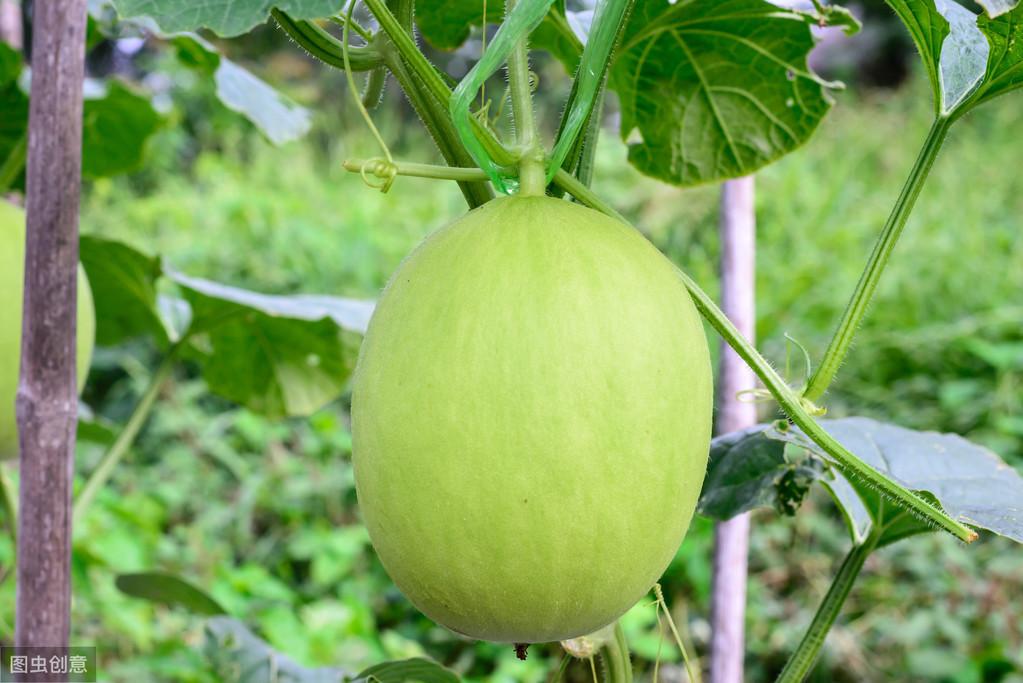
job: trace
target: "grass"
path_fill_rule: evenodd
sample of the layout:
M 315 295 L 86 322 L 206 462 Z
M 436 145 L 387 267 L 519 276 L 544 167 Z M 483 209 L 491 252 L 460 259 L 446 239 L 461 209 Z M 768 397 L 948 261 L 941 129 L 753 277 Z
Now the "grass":
M 190 576 L 277 647 L 307 664 L 345 664 L 354 668 L 386 658 L 429 653 L 480 681 L 543 680 L 556 647 L 536 648 L 523 666 L 507 647 L 466 643 L 419 617 L 388 583 L 356 519 L 344 400 L 308 420 L 272 423 L 211 398 L 185 368 L 167 391 L 133 455 L 99 499 L 76 541 L 76 637 L 101 646 L 109 680 L 211 680 L 197 649 L 204 639 L 199 620 L 125 598 L 112 587 L 116 572 L 161 568 Z M 1023 230 L 1023 177 L 1015 173 L 1020 115 L 1014 99 L 1000 100 L 955 128 L 905 233 L 855 347 L 826 401 L 832 414 L 866 414 L 914 427 L 958 431 L 989 445 L 1017 465 L 1023 465 Z M 355 121 L 323 119 L 308 140 L 276 150 L 229 120 L 216 119 L 218 147 L 196 152 L 183 168 L 180 120 L 156 144 L 153 167 L 138 176 L 94 183 L 83 200 L 83 230 L 127 240 L 189 273 L 267 292 L 302 292 L 374 297 L 401 259 L 423 236 L 465 211 L 458 190 L 452 183 L 400 178 L 385 197 L 340 168 L 342 159 L 377 155 Z M 786 364 L 786 332 L 819 357 L 926 131 L 929 104 L 918 88 L 891 95 L 845 95 L 810 145 L 758 174 L 758 343 L 779 366 Z M 1023 561 L 1018 548 L 996 540 L 967 549 L 933 535 L 900 544 L 873 557 L 830 641 L 816 680 L 1005 680 L 998 675 L 1023 675 L 1023 621 L 1010 596 L 1023 594 Z M 748 680 L 770 680 L 797 641 L 848 543 L 828 500 L 817 494 L 793 521 L 759 513 L 751 557 Z M 624 163 L 624 145 L 607 134 L 599 151 L 596 188 L 713 293 L 717 286 L 717 188 L 674 189 L 642 177 Z M 663 580 L 669 604 L 698 654 L 706 653 L 711 525 L 699 519 Z M 136 347 L 100 354 L 92 376 L 102 412 L 116 418 L 146 378 L 147 349 Z M 625 621 L 641 669 L 658 655 L 658 630 L 652 607 L 641 604 Z M 408 123 L 377 116 L 399 159 L 436 161 Z M 14 594 L 9 581 L 0 594 L 0 611 L 9 622 Z M 97 455 L 83 448 L 79 466 L 86 471 Z M 0 561 L 9 565 L 11 548 L 0 543 Z M 666 642 L 661 659 L 675 661 Z M 804 379 L 796 362 L 790 379 Z

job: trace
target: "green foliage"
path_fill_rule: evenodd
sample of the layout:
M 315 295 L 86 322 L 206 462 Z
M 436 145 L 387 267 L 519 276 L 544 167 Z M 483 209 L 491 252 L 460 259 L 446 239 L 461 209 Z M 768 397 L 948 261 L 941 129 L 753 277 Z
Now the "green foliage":
M 83 104 L 83 127 L 82 174 L 85 179 L 115 175 L 133 170 L 142 164 L 146 151 L 146 143 L 163 122 L 153 107 L 148 97 L 137 93 L 123 83 L 116 81 L 108 81 L 100 86 L 99 93 L 88 93 Z
M 659 0 L 638 3 L 623 35 L 610 86 L 618 92 L 622 110 L 621 135 L 626 140 L 636 130 L 642 140 L 629 145 L 629 161 L 643 172 L 672 184 L 690 185 L 749 174 L 806 142 L 830 107 L 828 85 L 810 71 L 805 58 L 814 43 L 804 17 L 761 0 L 732 0 L 712 3 Z
M 207 28 L 224 37 L 239 35 L 266 21 L 272 8 L 277 8 L 298 19 L 313 19 L 337 14 L 345 3 L 341 0 L 203 0 L 183 4 L 177 0 L 114 0 L 114 4 L 120 14 L 126 18 L 145 16 L 154 19 L 164 33 L 172 33 Z
M 141 572 L 119 575 L 116 579 L 116 586 L 123 593 L 169 606 L 181 606 L 193 614 L 208 616 L 224 615 L 225 611 L 215 600 L 188 582 L 174 575 L 158 572 Z

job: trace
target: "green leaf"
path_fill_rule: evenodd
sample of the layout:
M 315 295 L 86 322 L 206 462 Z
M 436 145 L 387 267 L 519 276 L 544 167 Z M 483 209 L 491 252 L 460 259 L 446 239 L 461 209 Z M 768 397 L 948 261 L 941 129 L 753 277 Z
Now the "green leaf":
M 853 418 L 820 421 L 822 426 L 849 450 L 881 473 L 930 499 L 952 517 L 971 526 L 982 528 L 1023 543 L 1023 477 L 992 452 L 957 435 L 915 431 L 865 418 Z M 908 536 L 933 530 L 929 526 L 886 501 L 862 481 L 849 481 L 834 488 L 835 497 L 849 519 L 862 521 L 864 509 L 869 515 L 872 524 L 884 526 L 880 546 Z M 770 436 L 798 445 L 826 460 L 826 456 L 795 427 L 782 432 L 774 431 Z M 854 539 L 863 537 L 864 529 L 851 527 Z M 836 481 L 843 476 L 835 472 Z
M 82 173 L 85 178 L 105 177 L 133 170 L 142 165 L 147 140 L 160 128 L 162 120 L 148 98 L 134 92 L 121 82 L 115 80 L 97 83 L 95 90 L 87 89 L 83 107 L 83 146 Z
M 458 683 L 459 677 L 448 669 L 430 660 L 421 658 L 410 659 L 379 664 L 362 671 L 356 678 L 356 683 L 367 683 L 371 680 L 375 683 L 406 683 L 410 682 L 425 683 Z
M 0 112 L 4 112 L 0 119 L 0 175 L 7 176 L 5 165 L 9 163 L 10 178 L 0 177 L 0 193 L 6 189 L 5 184 L 11 187 L 24 187 L 24 171 L 25 139 L 27 128 L 29 102 L 27 94 L 23 92 L 18 82 L 22 67 L 21 54 L 6 44 L 0 41 Z
M 471 28 L 483 26 L 484 0 L 440 0 L 435 2 L 417 3 L 415 16 L 417 24 L 424 39 L 436 48 L 443 50 L 455 50 L 469 38 Z M 543 21 L 531 35 L 531 47 L 546 50 L 556 57 L 570 72 L 574 72 L 582 51 L 582 44 L 570 27 L 563 0 L 557 0 Z M 504 0 L 486 0 L 486 24 L 498 24 L 504 19 Z
M 298 19 L 313 19 L 327 17 L 337 14 L 345 4 L 345 0 L 192 0 L 185 2 L 178 0 L 114 0 L 114 4 L 121 16 L 127 18 L 146 16 L 151 17 L 164 33 L 173 33 L 207 28 L 224 37 L 240 35 L 265 22 L 273 8 L 279 9 Z
M 708 467 L 697 509 L 700 514 L 720 520 L 725 520 L 747 511 L 761 507 L 771 507 L 785 514 L 794 514 L 815 479 L 821 475 L 823 468 L 819 460 L 786 453 L 785 444 L 764 435 L 765 425 L 758 425 L 749 429 L 716 437 L 711 443 Z
M 259 294 L 188 276 L 168 270 L 167 274 L 183 291 L 192 313 L 189 338 L 200 353 L 202 374 L 212 391 L 265 415 L 273 417 L 309 415 L 341 394 L 354 366 L 361 334 L 365 331 L 373 307 L 369 302 L 318 296 L 274 296 Z
M 987 11 L 979 16 L 953 0 L 886 0 L 906 26 L 918 48 L 934 94 L 937 114 L 945 116 L 960 116 L 972 108 L 1023 85 L 1023 6 L 1011 0 L 988 0 L 980 3 Z
M 101 346 L 113 346 L 125 340 L 148 334 L 161 346 L 167 346 L 172 337 L 159 312 L 156 288 L 156 282 L 162 271 L 159 259 L 148 256 L 123 243 L 90 235 L 80 237 L 80 258 L 90 281 L 96 310 L 96 343 Z
M 182 607 L 194 614 L 205 616 L 223 615 L 227 613 L 219 603 L 194 585 L 175 575 L 159 572 L 142 572 L 116 576 L 116 586 L 122 592 L 131 596 L 166 605 Z
M 622 139 L 641 138 L 629 145 L 629 161 L 646 174 L 677 185 L 691 185 L 749 174 L 798 147 L 810 137 L 831 105 L 827 84 L 809 70 L 806 58 L 814 43 L 805 14 L 782 9 L 763 0 L 726 0 L 718 2 L 647 0 L 637 3 L 624 34 L 612 74 L 611 87 L 618 92 L 622 115 L 621 131 Z
M 212 667 L 215 680 L 225 683 L 342 683 L 348 680 L 347 672 L 336 668 L 309 668 L 301 666 L 285 655 L 273 649 L 238 620 L 224 616 L 216 616 L 206 621 L 204 652 Z
M 216 47 L 195 34 L 184 33 L 171 36 L 162 36 L 176 46 L 179 59 L 186 65 L 206 73 L 214 78 L 218 99 L 228 108 L 242 115 L 252 123 L 274 144 L 280 145 L 306 135 L 311 125 L 311 113 L 253 74 L 220 54 Z

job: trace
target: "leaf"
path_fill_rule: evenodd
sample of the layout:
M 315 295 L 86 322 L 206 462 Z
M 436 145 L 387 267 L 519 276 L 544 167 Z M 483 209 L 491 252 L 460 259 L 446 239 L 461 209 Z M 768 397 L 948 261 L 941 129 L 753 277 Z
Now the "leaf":
M 831 106 L 827 84 L 809 70 L 806 58 L 814 43 L 805 15 L 759 0 L 726 0 L 719 2 L 647 0 L 637 3 L 624 34 L 612 72 L 611 87 L 617 91 L 621 105 L 621 137 L 627 141 L 635 135 L 642 139 L 629 145 L 629 161 L 646 174 L 676 185 L 691 185 L 749 174 L 805 143 Z
M 992 452 L 957 435 L 915 431 L 865 418 L 856 417 L 834 420 L 822 420 L 821 425 L 850 451 L 883 474 L 911 489 L 922 493 L 954 518 L 969 525 L 982 528 L 1023 543 L 1023 477 Z M 862 481 L 848 481 L 874 523 L 885 525 L 881 545 L 915 534 L 930 531 L 931 527 L 880 498 L 877 493 Z M 795 427 L 783 432 L 775 432 L 771 436 L 800 446 L 827 460 L 825 455 Z M 846 492 L 835 496 L 842 506 L 855 508 Z M 846 509 L 847 518 L 862 519 L 862 514 L 853 509 Z M 863 530 L 853 528 L 854 538 Z
M 253 74 L 220 54 L 216 47 L 196 34 L 183 33 L 174 35 L 162 35 L 176 47 L 179 61 L 214 78 L 218 99 L 228 108 L 242 115 L 252 123 L 276 146 L 299 138 L 306 134 L 311 126 L 311 113 Z
M 22 69 L 22 61 L 20 53 L 4 43 L 0 42 L 0 113 L 0 169 L 16 149 L 23 145 L 27 130 L 29 102 L 27 94 L 22 90 L 18 82 Z M 23 164 L 19 159 L 18 163 L 23 169 L 11 178 L 11 187 L 23 187 L 24 181 Z M 0 191 L 7 189 L 0 186 Z
M 212 666 L 215 679 L 224 683 L 342 683 L 349 678 L 344 670 L 335 668 L 309 668 L 301 666 L 285 655 L 275 650 L 251 632 L 241 621 L 225 616 L 215 616 L 206 622 L 204 651 Z
M 379 664 L 369 668 L 357 675 L 355 683 L 371 682 L 376 683 L 404 683 L 414 681 L 418 683 L 458 683 L 459 679 L 457 675 L 448 669 L 430 660 L 421 658 L 410 659 Z
M 182 607 L 194 614 L 205 616 L 225 615 L 226 611 L 219 603 L 199 588 L 179 577 L 171 574 L 159 572 L 142 572 L 118 575 L 115 582 L 118 589 L 127 595 L 166 605 Z
M 1012 0 L 989 0 L 980 3 L 987 13 L 979 16 L 953 0 L 886 0 L 906 26 L 918 48 L 932 86 L 938 115 L 959 117 L 976 106 L 1023 85 L 1023 6 Z
M 308 415 L 337 397 L 343 390 L 356 360 L 360 334 L 364 332 L 373 307 L 369 302 L 320 296 L 273 296 L 260 294 L 168 271 L 168 276 L 181 288 L 192 312 L 190 338 L 202 354 L 201 371 L 211 390 L 262 414 L 273 417 Z
M 720 520 L 725 520 L 758 507 L 772 507 L 785 514 L 794 514 L 815 479 L 819 477 L 823 469 L 819 460 L 808 458 L 793 459 L 786 454 L 785 443 L 764 436 L 765 424 L 717 437 L 711 442 L 709 465 L 697 509 L 700 514 Z
M 148 256 L 121 242 L 84 234 L 80 239 L 80 258 L 92 288 L 96 312 L 96 343 L 101 346 L 113 346 L 133 337 L 149 335 L 161 346 L 167 346 L 172 337 L 159 312 L 156 288 L 156 280 L 162 273 L 159 259 Z
M 424 39 L 437 49 L 450 51 L 459 48 L 468 38 L 472 27 L 483 26 L 484 0 L 440 0 L 434 2 L 418 3 L 415 14 L 416 22 Z M 544 20 L 531 34 L 531 47 L 547 50 L 559 60 L 570 73 L 574 72 L 582 51 L 582 44 L 571 28 L 563 0 L 556 0 Z M 486 23 L 497 24 L 503 20 L 505 10 L 503 0 L 486 0 Z
M 208 28 L 223 37 L 238 36 L 267 21 L 272 8 L 280 9 L 297 19 L 315 19 L 336 15 L 345 4 L 345 0 L 192 0 L 185 2 L 181 0 L 114 0 L 114 4 L 121 16 L 127 18 L 150 16 L 164 33 L 173 33 Z
M 305 135 L 311 127 L 311 114 L 307 109 L 297 104 L 244 69 L 227 59 L 222 57 L 214 75 L 218 97 L 227 108 L 242 114 L 258 127 L 273 144 L 280 145 Z
M 133 170 L 142 165 L 147 140 L 161 127 L 162 119 L 153 107 L 149 99 L 136 93 L 118 80 L 97 83 L 95 90 L 86 94 L 83 107 L 83 146 L 82 173 L 85 178 L 105 177 Z

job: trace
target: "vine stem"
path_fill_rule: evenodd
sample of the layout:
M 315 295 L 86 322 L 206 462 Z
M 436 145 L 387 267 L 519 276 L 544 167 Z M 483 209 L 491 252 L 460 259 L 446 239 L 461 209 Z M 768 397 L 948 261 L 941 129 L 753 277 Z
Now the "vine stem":
M 976 532 L 946 515 L 936 507 L 899 484 L 879 473 L 850 452 L 822 428 L 810 415 L 808 408 L 814 408 L 796 393 L 735 327 L 709 296 L 685 273 L 679 269 L 678 274 L 691 295 L 698 310 L 732 348 L 755 372 L 788 416 L 811 440 L 817 444 L 834 460 L 834 464 L 848 476 L 868 483 L 884 497 L 896 502 L 922 520 L 948 532 L 967 543 L 977 540 Z M 554 176 L 555 183 L 590 207 L 629 223 L 588 188 L 562 169 Z
M 152 410 L 160 390 L 170 376 L 181 342 L 177 342 L 166 355 L 150 379 L 149 384 L 133 411 L 128 421 L 103 456 L 74 501 L 73 512 L 73 519 L 76 524 L 81 522 L 86 511 L 99 491 L 109 479 L 115 467 L 126 454 Z
M 950 118 L 938 116 L 933 123 L 912 169 L 871 253 L 866 266 L 836 330 L 817 369 L 808 381 L 802 395 L 809 401 L 817 401 L 825 392 L 837 373 L 849 350 L 854 336 L 866 313 L 879 281 L 945 139 L 952 122 Z
M 521 149 L 521 159 L 519 163 L 519 194 L 541 196 L 545 193 L 546 183 L 542 149 L 537 131 L 529 82 L 528 33 L 515 46 L 508 58 L 508 74 L 512 107 L 516 131 L 516 140 Z M 514 7 L 516 0 L 506 0 L 506 13 L 510 13 Z
M 827 635 L 838 615 L 867 558 L 874 551 L 881 533 L 876 530 L 860 545 L 854 545 L 844 560 L 824 599 L 820 605 L 809 627 L 796 650 L 787 662 L 776 683 L 801 683 L 810 672 L 816 661 Z

